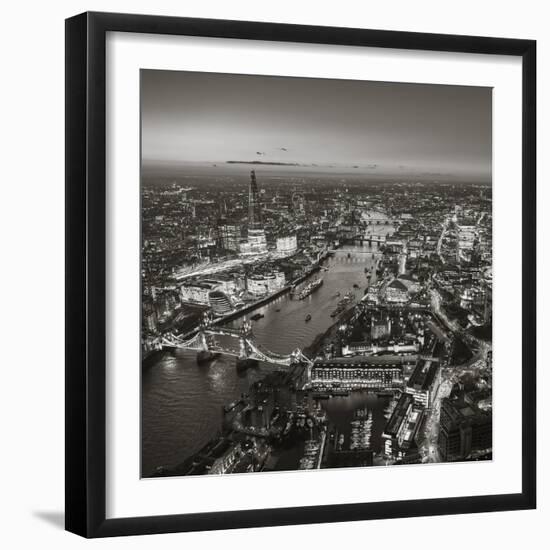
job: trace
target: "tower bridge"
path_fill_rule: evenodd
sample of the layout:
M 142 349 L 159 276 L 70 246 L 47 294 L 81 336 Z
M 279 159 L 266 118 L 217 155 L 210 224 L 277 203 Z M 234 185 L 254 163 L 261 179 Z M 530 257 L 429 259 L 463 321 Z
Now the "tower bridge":
M 224 327 L 213 326 L 209 318 L 205 317 L 196 334 L 190 338 L 184 339 L 173 334 L 163 335 L 160 340 L 159 344 L 164 347 L 194 350 L 205 353 L 219 353 L 237 357 L 240 360 L 254 360 L 289 367 L 299 364 L 310 366 L 314 363 L 298 348 L 287 355 L 277 353 L 267 349 L 258 343 L 253 335 L 250 322 L 246 321 L 240 329 L 235 329 Z

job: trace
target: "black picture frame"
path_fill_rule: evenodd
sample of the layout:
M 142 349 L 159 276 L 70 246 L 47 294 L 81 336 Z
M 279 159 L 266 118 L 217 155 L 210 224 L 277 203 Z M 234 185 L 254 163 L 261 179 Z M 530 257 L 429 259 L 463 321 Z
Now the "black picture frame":
M 316 523 L 529 509 L 536 507 L 536 157 L 536 41 L 530 40 L 432 34 L 235 21 L 105 13 L 84 13 L 66 20 L 66 508 L 66 530 L 87 537 L 96 537 Z M 522 489 L 521 493 L 453 498 L 316 506 L 106 519 L 106 411 L 106 302 L 106 166 L 105 137 L 106 35 L 109 31 L 358 46 L 521 56 L 523 75 L 522 167 L 522 437 Z

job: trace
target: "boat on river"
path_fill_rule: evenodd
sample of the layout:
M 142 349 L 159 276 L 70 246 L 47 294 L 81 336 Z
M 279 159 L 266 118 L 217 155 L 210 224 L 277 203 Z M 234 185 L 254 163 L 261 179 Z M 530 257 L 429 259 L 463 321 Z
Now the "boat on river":
M 318 289 L 323 284 L 323 280 L 322 278 L 318 278 L 311 282 L 303 288 L 297 296 L 299 300 L 303 300 L 304 299 Z
M 311 314 L 308 314 L 305 319 L 305 322 L 309 322 L 311 319 L 312 318 Z

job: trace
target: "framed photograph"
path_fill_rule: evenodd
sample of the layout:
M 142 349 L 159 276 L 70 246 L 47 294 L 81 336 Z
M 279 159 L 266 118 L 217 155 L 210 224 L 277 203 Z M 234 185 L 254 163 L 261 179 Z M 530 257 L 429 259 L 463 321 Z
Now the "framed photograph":
M 87 12 L 66 20 L 66 529 L 85 537 L 97 537 L 526 509 L 535 508 L 535 317 L 535 90 L 536 44 L 528 40 Z

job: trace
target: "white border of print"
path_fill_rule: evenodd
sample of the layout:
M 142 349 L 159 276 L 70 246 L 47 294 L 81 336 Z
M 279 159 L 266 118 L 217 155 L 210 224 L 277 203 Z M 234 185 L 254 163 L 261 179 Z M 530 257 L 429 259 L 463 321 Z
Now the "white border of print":
M 521 264 L 519 253 L 521 249 L 521 60 L 515 57 L 437 52 L 416 52 L 386 49 L 121 33 L 107 33 L 107 135 L 107 409 L 106 518 L 265 508 L 501 494 L 521 492 Z M 139 127 L 139 72 L 140 68 L 250 74 L 260 74 L 484 86 L 493 87 L 494 316 L 497 321 L 494 326 L 494 461 L 482 463 L 450 464 L 222 476 L 140 479 L 140 368 L 139 345 L 140 294 L 139 175 L 140 160 Z

